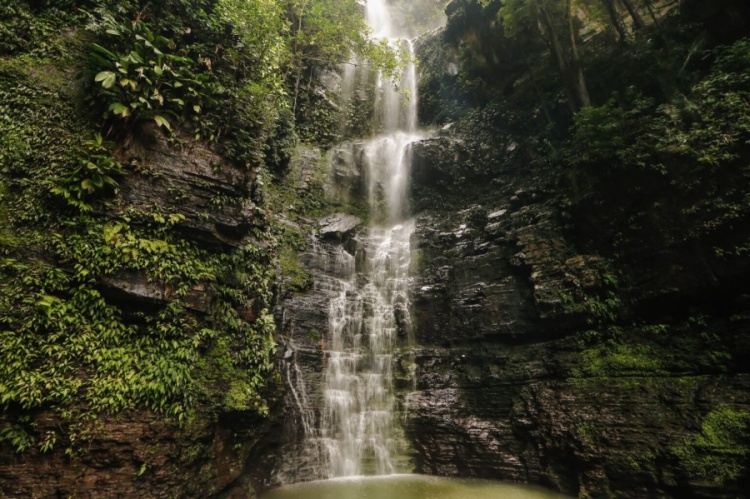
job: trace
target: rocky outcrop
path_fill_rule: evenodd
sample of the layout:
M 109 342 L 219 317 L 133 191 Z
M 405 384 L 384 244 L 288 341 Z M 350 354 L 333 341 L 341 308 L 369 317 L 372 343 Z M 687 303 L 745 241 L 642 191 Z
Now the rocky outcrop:
M 50 451 L 42 452 L 38 444 L 17 454 L 4 438 L 0 445 L 0 495 L 10 497 L 203 497 L 254 498 L 255 494 L 251 478 L 260 449 L 257 444 L 274 423 L 274 419 L 261 417 L 256 410 L 224 403 L 229 388 L 216 346 L 207 349 L 195 377 L 200 379 L 206 389 L 183 422 L 149 410 L 127 410 L 115 416 L 90 412 L 88 408 L 76 406 L 67 411 L 32 411 L 35 435 L 62 435 Z M 139 170 L 120 180 L 120 193 L 104 214 L 163 217 L 178 216 L 174 221 L 181 237 L 216 251 L 230 251 L 249 240 L 251 228 L 263 224 L 251 199 L 254 188 L 255 173 L 250 169 L 229 164 L 207 146 L 187 140 L 182 148 L 175 147 L 157 130 L 147 128 L 120 153 L 121 160 Z M 175 284 L 166 284 L 140 271 L 123 271 L 100 278 L 96 288 L 129 319 L 138 323 L 176 298 Z M 215 278 L 208 282 L 198 282 L 179 297 L 186 306 L 189 322 L 207 324 L 221 283 Z M 239 318 L 251 323 L 257 319 L 256 306 L 252 301 L 237 309 Z M 7 429 L 19 419 L 15 408 L 7 408 L 0 416 L 0 426 Z M 227 334 L 227 345 L 236 340 Z
M 213 414 L 197 414 L 194 423 L 182 428 L 164 421 L 155 414 L 146 412 L 98 420 L 84 452 L 72 451 L 69 456 L 61 451 L 43 455 L 35 449 L 22 454 L 5 452 L 0 462 L 1 492 L 10 498 L 62 497 L 96 498 L 107 497 L 208 497 L 223 493 L 224 497 L 241 498 L 255 498 L 255 493 L 250 482 L 244 480 L 246 465 L 256 451 L 252 445 L 238 445 L 233 434 L 247 431 L 247 425 L 254 426 L 250 443 L 266 431 L 268 422 L 227 415 L 218 420 Z M 51 413 L 36 417 L 39 431 L 54 430 L 60 422 L 57 416 Z
M 555 193 L 556 177 L 532 168 L 500 172 L 492 194 L 454 203 L 456 210 L 425 210 L 418 217 L 412 247 L 418 252 L 412 289 L 415 350 L 409 355 L 416 365 L 416 390 L 406 395 L 407 430 L 417 453 L 417 472 L 453 476 L 467 476 L 536 483 L 584 497 L 740 497 L 748 481 L 747 468 L 729 481 L 700 477 L 681 452 L 683 444 L 694 441 L 708 415 L 717 410 L 750 412 L 747 322 L 747 291 L 732 285 L 725 290 L 725 308 L 704 301 L 700 307 L 690 295 L 713 287 L 711 279 L 692 275 L 702 283 L 686 287 L 680 271 L 636 282 L 627 290 L 639 314 L 619 323 L 607 314 L 624 305 L 612 297 L 619 277 L 610 258 L 578 251 Z M 412 173 L 416 194 L 432 187 L 436 176 L 425 172 L 448 172 L 455 154 L 446 154 L 446 148 L 460 148 L 461 140 L 444 138 L 415 146 L 417 167 Z M 689 306 L 678 314 L 674 307 L 659 310 L 650 299 L 656 280 L 660 293 Z M 607 348 L 598 345 L 607 334 L 616 335 Z M 654 337 L 658 329 L 673 337 Z M 655 262 L 649 262 L 651 275 L 656 275 Z M 736 456 L 748 450 L 740 443 Z M 459 189 L 473 188 L 466 182 Z
M 352 236 L 357 229 L 362 227 L 363 221 L 357 217 L 352 215 L 338 213 L 328 217 L 323 220 L 318 233 L 321 238 L 341 241 Z
M 258 171 L 250 166 L 241 166 L 230 164 L 205 144 L 195 142 L 189 137 L 183 135 L 181 147 L 170 144 L 167 138 L 149 125 L 119 153 L 122 162 L 135 168 L 138 174 L 127 176 L 121 183 L 117 206 L 113 213 L 122 213 L 132 208 L 159 212 L 165 215 L 178 214 L 184 218 L 177 225 L 191 239 L 205 243 L 240 247 L 251 228 L 258 223 L 257 208 L 251 200 Z
M 359 237 L 366 226 L 357 216 L 337 212 L 316 220 L 298 218 L 296 226 L 308 238 L 306 249 L 297 255 L 299 263 L 311 277 L 311 287 L 299 293 L 284 289 L 275 311 L 275 316 L 281 339 L 281 369 L 286 388 L 283 406 L 283 420 L 276 435 L 270 435 L 269 451 L 261 459 L 267 464 L 262 474 L 261 488 L 326 478 L 327 451 L 320 434 L 321 420 L 324 411 L 325 355 L 329 332 L 329 317 L 332 300 L 338 297 L 352 279 L 355 268 L 354 256 L 360 245 Z
M 364 195 L 365 183 L 365 171 L 363 167 L 364 144 L 361 141 L 341 144 L 334 148 L 331 152 L 331 173 L 327 188 L 331 195 L 337 199 L 348 201 L 357 199 Z

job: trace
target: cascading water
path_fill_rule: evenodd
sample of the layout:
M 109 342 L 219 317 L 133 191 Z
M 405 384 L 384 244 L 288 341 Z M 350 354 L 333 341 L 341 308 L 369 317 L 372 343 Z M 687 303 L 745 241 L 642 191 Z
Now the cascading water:
M 382 134 L 365 142 L 362 151 L 371 212 L 379 214 L 390 226 L 370 228 L 365 236 L 361 237 L 355 258 L 357 269 L 339 282 L 339 293 L 330 302 L 323 412 L 320 433 L 328 477 L 407 472 L 407 445 L 397 420 L 392 365 L 397 339 L 408 335 L 409 324 L 408 277 L 410 262 L 410 237 L 413 231 L 413 222 L 405 220 L 409 168 L 408 147 L 422 136 L 417 131 L 416 72 L 413 64 L 408 62 L 399 88 L 382 76 L 378 77 L 375 107 L 378 111 L 376 127 L 383 130 Z M 413 47 L 410 41 L 394 38 L 389 13 L 384 0 L 368 0 L 366 4 L 367 20 L 376 36 L 388 38 L 393 46 L 401 47 L 413 58 Z M 345 93 L 352 93 L 357 84 L 357 71 L 346 70 L 342 87 Z

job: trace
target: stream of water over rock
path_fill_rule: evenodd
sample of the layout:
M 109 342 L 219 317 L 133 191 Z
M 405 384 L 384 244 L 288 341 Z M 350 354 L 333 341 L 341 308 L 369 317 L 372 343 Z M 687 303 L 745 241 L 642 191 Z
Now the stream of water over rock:
M 362 150 L 369 204 L 372 212 L 381 211 L 387 225 L 371 228 L 360 238 L 355 267 L 340 283 L 339 295 L 330 301 L 324 388 L 324 408 L 321 420 L 321 436 L 326 452 L 328 477 L 338 477 L 405 472 L 407 444 L 396 418 L 392 368 L 394 350 L 398 337 L 407 335 L 409 322 L 408 275 L 410 264 L 410 240 L 414 223 L 405 219 L 409 172 L 408 146 L 420 138 L 417 128 L 416 75 L 413 62 L 408 62 L 399 88 L 382 76 L 378 77 L 375 101 L 377 128 L 382 129 L 381 134 L 364 142 Z M 366 4 L 366 17 L 376 36 L 388 38 L 393 46 L 402 46 L 412 59 L 413 49 L 411 41 L 395 38 L 391 32 L 390 16 L 384 0 L 369 0 Z M 343 89 L 356 86 L 357 71 L 345 71 Z
M 382 222 L 357 231 L 345 221 L 354 217 L 338 214 L 330 218 L 338 229 L 329 232 L 348 236 L 314 239 L 312 249 L 305 254 L 305 264 L 314 271 L 315 281 L 311 296 L 289 305 L 290 314 L 305 324 L 306 340 L 300 341 L 300 351 L 295 345 L 294 319 L 287 351 L 286 376 L 304 437 L 285 449 L 287 457 L 277 473 L 277 484 L 292 484 L 267 492 L 266 498 L 423 499 L 470 499 L 506 497 L 558 497 L 522 487 L 409 475 L 414 469 L 413 452 L 402 427 L 403 414 L 394 385 L 394 366 L 398 348 L 411 343 L 409 276 L 411 264 L 411 240 L 415 227 L 409 213 L 410 145 L 429 136 L 417 127 L 417 81 L 412 40 L 401 38 L 393 30 L 386 0 L 366 0 L 365 15 L 375 37 L 385 38 L 410 58 L 398 83 L 378 74 L 375 90 L 374 136 L 336 146 L 332 153 L 332 166 L 342 164 L 355 178 L 364 177 L 364 192 L 373 218 Z M 340 86 L 343 103 L 369 88 L 373 75 L 367 64 L 356 61 L 343 69 Z M 328 321 L 326 335 L 310 334 L 315 327 Z M 320 338 L 320 350 L 311 347 L 309 337 Z

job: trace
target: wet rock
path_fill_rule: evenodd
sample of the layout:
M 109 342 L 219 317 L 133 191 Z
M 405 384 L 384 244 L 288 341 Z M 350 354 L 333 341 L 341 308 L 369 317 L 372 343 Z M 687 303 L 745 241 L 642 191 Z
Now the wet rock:
M 173 286 L 150 280 L 143 274 L 131 272 L 124 272 L 107 278 L 103 278 L 100 282 L 105 294 L 118 303 L 127 304 L 134 307 L 146 305 L 154 305 L 165 304 L 173 298 L 176 290 Z M 214 293 L 206 282 L 193 285 L 185 296 L 181 297 L 187 307 L 195 311 L 204 313 L 208 312 Z
M 417 188 L 421 186 L 434 186 L 443 181 L 448 181 L 451 177 L 452 170 L 449 166 L 451 162 L 456 162 L 460 159 L 462 151 L 452 136 L 442 136 L 414 143 L 411 148 L 412 162 L 411 173 L 411 185 Z
M 321 238 L 341 241 L 353 235 L 355 231 L 363 225 L 363 221 L 357 217 L 352 215 L 338 213 L 322 219 L 319 223 L 320 228 L 318 232 Z
M 659 274 L 644 269 L 658 253 L 633 263 L 631 288 L 639 316 L 656 324 L 672 324 L 702 309 L 711 316 L 704 328 L 717 334 L 709 349 L 721 343 L 732 352 L 735 362 L 716 371 L 696 366 L 690 356 L 701 352 L 677 353 L 677 339 L 666 349 L 653 354 L 663 368 L 653 373 L 627 369 L 616 363 L 636 361 L 639 355 L 607 356 L 586 344 L 587 331 L 598 328 L 600 318 L 586 306 L 599 306 L 613 288 L 622 285 L 608 258 L 579 248 L 548 182 L 532 171 L 509 172 L 483 207 L 474 198 L 453 210 L 422 212 L 417 217 L 412 247 L 419 250 L 419 263 L 412 282 L 413 371 L 401 366 L 401 377 L 413 376 L 416 388 L 405 396 L 407 430 L 417 453 L 417 472 L 453 476 L 468 476 L 537 483 L 577 496 L 638 498 L 647 497 L 743 497 L 748 477 L 722 485 L 692 476 L 681 468 L 674 448 L 697 434 L 705 414 L 722 405 L 750 413 L 749 376 L 750 342 L 745 335 L 750 306 L 746 288 L 716 269 L 713 276 L 699 260 L 694 273 L 674 265 Z M 443 188 L 433 183 L 455 163 L 441 142 L 421 145 L 422 172 L 413 177 L 421 186 Z M 723 304 L 704 305 L 713 295 L 707 289 L 727 298 Z M 718 280 L 728 285 L 722 292 L 710 285 Z M 597 368 L 608 370 L 595 376 L 580 376 Z M 585 294 L 592 302 L 575 301 Z M 737 267 L 738 275 L 747 275 L 743 267 Z
M 186 144 L 181 149 L 169 144 L 165 136 L 150 126 L 146 126 L 136 139 L 119 154 L 122 163 L 135 165 L 138 172 L 127 176 L 120 182 L 120 193 L 114 213 L 123 212 L 133 206 L 164 214 L 180 214 L 185 218 L 176 225 L 192 238 L 210 244 L 241 246 L 253 226 L 258 223 L 256 207 L 251 198 L 258 173 L 251 165 L 236 165 L 229 163 L 205 144 L 195 142 L 186 137 Z
M 74 462 L 62 451 L 42 454 L 32 449 L 21 455 L 4 446 L 0 455 L 0 493 L 7 497 L 213 497 L 223 492 L 233 491 L 234 497 L 251 498 L 255 495 L 251 484 L 242 480 L 254 449 L 252 445 L 233 447 L 232 442 L 239 438 L 255 441 L 271 428 L 268 419 L 256 418 L 237 418 L 233 421 L 223 420 L 220 429 L 214 419 L 215 414 L 195 413 L 189 431 L 183 431 L 149 411 L 114 418 L 104 417 L 99 418 L 83 452 L 76 454 Z M 43 433 L 58 431 L 59 417 L 52 413 L 42 412 L 36 416 L 37 430 Z M 6 423 L 0 415 L 0 425 Z
M 339 145 L 332 150 L 331 155 L 331 174 L 329 190 L 343 200 L 351 200 L 363 195 L 365 187 L 364 160 L 364 144 L 361 142 L 352 142 Z
M 296 172 L 296 177 L 295 181 L 297 189 L 308 190 L 321 158 L 321 153 L 320 149 L 312 147 L 298 147 L 296 153 L 292 159 L 290 164 L 291 170 Z

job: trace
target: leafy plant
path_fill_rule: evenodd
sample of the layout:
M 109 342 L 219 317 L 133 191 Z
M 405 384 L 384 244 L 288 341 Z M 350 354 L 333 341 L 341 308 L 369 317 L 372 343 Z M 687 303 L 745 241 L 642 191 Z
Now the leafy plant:
M 123 174 L 121 165 L 112 156 L 109 150 L 112 144 L 104 142 L 101 134 L 96 134 L 95 139 L 86 141 L 83 147 L 78 149 L 75 155 L 75 163 L 72 169 L 54 180 L 55 186 L 50 189 L 52 193 L 61 196 L 71 205 L 83 212 L 87 212 L 92 210 L 91 200 L 94 195 L 108 190 L 112 193 L 118 193 L 118 184 L 115 178 Z
M 8 426 L 0 430 L 0 442 L 7 441 L 14 447 L 16 451 L 20 453 L 31 447 L 34 443 L 34 439 L 22 425 L 18 424 L 13 424 L 15 425 Z
M 152 120 L 159 126 L 172 131 L 172 122 L 191 117 L 197 120 L 205 106 L 215 102 L 214 95 L 217 89 L 211 82 L 210 72 L 195 73 L 192 69 L 193 60 L 170 52 L 176 48 L 174 43 L 165 37 L 154 34 L 145 21 L 120 22 L 109 12 L 99 8 L 98 13 L 101 18 L 103 27 L 113 45 L 119 45 L 122 49 L 113 51 L 93 42 L 87 65 L 88 73 L 95 76 L 94 100 L 106 106 L 104 117 L 108 119 L 118 119 L 130 124 L 145 120 Z

